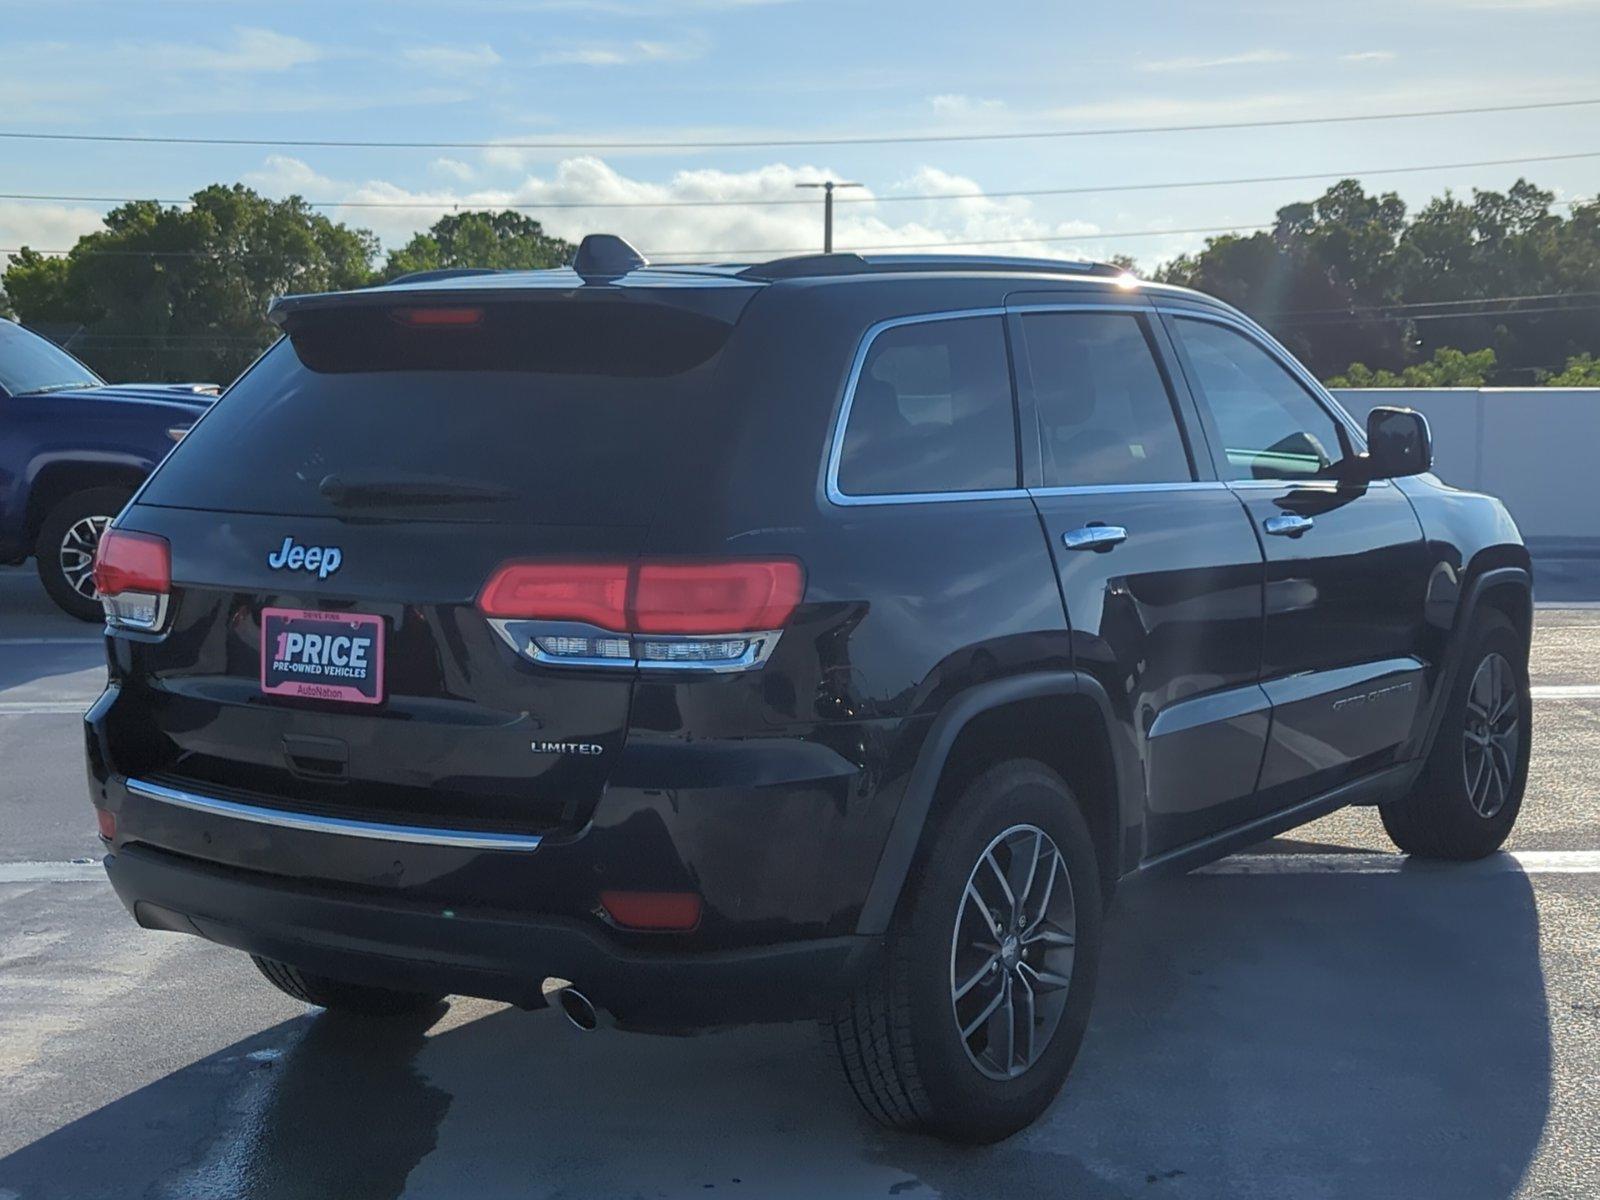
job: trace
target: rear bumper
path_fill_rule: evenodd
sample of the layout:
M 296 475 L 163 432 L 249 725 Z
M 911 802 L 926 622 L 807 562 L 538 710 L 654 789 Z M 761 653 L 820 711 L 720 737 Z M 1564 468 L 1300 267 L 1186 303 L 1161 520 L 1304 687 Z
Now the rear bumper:
M 381 986 L 472 995 L 537 1007 L 546 976 L 569 980 L 620 1021 L 642 1027 L 681 1028 L 816 1016 L 868 970 L 881 950 L 880 939 L 851 935 L 732 950 L 652 951 L 626 946 L 577 920 L 454 909 L 405 902 L 377 893 L 325 888 L 197 861 L 138 844 L 125 844 L 104 859 L 107 873 L 119 897 L 142 927 L 194 934 L 225 946 L 288 962 L 310 971 Z

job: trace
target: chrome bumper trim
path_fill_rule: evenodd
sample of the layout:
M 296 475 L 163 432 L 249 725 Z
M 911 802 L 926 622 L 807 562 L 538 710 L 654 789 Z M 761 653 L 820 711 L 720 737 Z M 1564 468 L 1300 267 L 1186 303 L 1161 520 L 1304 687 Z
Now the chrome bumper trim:
M 489 850 L 532 851 L 540 846 L 541 836 L 528 834 L 503 834 L 431 827 L 398 825 L 322 816 L 263 807 L 203 795 L 131 778 L 125 784 L 127 792 L 148 799 L 218 816 L 301 831 L 393 842 Z

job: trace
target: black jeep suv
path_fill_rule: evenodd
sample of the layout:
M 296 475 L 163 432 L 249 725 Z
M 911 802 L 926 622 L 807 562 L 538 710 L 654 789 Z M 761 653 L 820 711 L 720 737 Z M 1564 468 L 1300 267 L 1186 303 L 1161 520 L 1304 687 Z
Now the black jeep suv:
M 1377 409 L 1363 432 L 1259 326 L 1215 300 L 1085 263 L 835 254 L 752 265 L 649 267 L 615 239 L 592 238 L 572 269 L 432 278 L 356 292 L 289 297 L 272 308 L 285 336 L 212 408 L 149 480 L 103 541 L 96 570 L 108 624 L 110 685 L 86 717 L 88 766 L 112 883 L 141 926 L 195 934 L 249 953 L 278 988 L 315 1005 L 381 1014 L 465 993 L 656 1031 L 820 1015 L 862 1103 L 880 1121 L 974 1142 L 1006 1136 L 1039 1115 L 1059 1089 L 1086 1030 L 1106 903 L 1123 875 L 1203 863 L 1349 804 L 1374 805 L 1404 852 L 1464 860 L 1495 851 L 1517 815 L 1529 759 L 1530 561 L 1503 507 L 1434 479 L 1427 425 L 1409 410 Z

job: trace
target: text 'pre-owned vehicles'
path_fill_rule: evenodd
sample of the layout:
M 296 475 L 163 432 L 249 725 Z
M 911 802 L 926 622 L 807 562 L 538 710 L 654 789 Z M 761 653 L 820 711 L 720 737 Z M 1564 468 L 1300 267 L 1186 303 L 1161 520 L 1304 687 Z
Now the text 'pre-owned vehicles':
M 285 334 L 182 441 L 103 541 L 97 570 L 109 629 L 110 685 L 85 718 L 90 776 L 112 883 L 138 922 L 240 948 L 286 993 L 329 1008 L 386 1013 L 465 993 L 536 1007 L 553 998 L 577 1024 L 665 1030 L 820 1015 L 862 1104 L 882 1122 L 975 1142 L 1007 1136 L 1040 1114 L 1060 1088 L 1086 1028 L 1108 898 L 1129 872 L 1196 865 L 1348 804 L 1376 805 L 1402 850 L 1468 859 L 1498 848 L 1517 814 L 1528 764 L 1530 561 L 1503 507 L 1434 479 L 1427 425 L 1409 410 L 1376 409 L 1364 433 L 1257 325 L 1216 301 L 1089 264 L 840 254 L 745 265 L 651 268 L 615 238 L 593 237 L 572 269 L 451 277 L 279 301 L 272 312 Z
M 0 563 L 19 563 L 33 555 L 44 588 L 60 608 L 83 620 L 101 620 L 102 610 L 91 579 L 94 555 L 101 534 L 152 469 L 212 403 L 219 389 L 211 384 L 109 384 L 57 345 L 0 317 Z

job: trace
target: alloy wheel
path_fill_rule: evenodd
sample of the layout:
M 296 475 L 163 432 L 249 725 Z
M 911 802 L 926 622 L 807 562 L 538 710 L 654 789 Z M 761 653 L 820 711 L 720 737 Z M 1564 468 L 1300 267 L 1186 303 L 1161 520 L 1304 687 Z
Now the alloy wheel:
M 950 989 L 953 1016 L 967 1055 L 976 1068 L 990 1079 L 1005 1080 L 1022 1075 L 1042 1057 L 1061 1019 L 1070 989 L 1076 941 L 1076 913 L 1071 879 L 1059 848 L 1047 833 L 1033 825 L 1015 825 L 991 841 L 969 875 L 955 922 L 951 950 Z
M 1515 673 L 1510 663 L 1499 653 L 1490 653 L 1478 665 L 1467 694 L 1463 748 L 1464 781 L 1472 808 L 1485 820 L 1496 816 L 1510 800 L 1519 757 L 1521 731 L 1520 696 Z
M 80 519 L 69 528 L 63 537 L 59 549 L 59 562 L 62 574 L 71 588 L 84 598 L 92 600 L 97 598 L 93 577 L 95 553 L 102 535 L 113 520 L 111 516 L 92 515 Z

